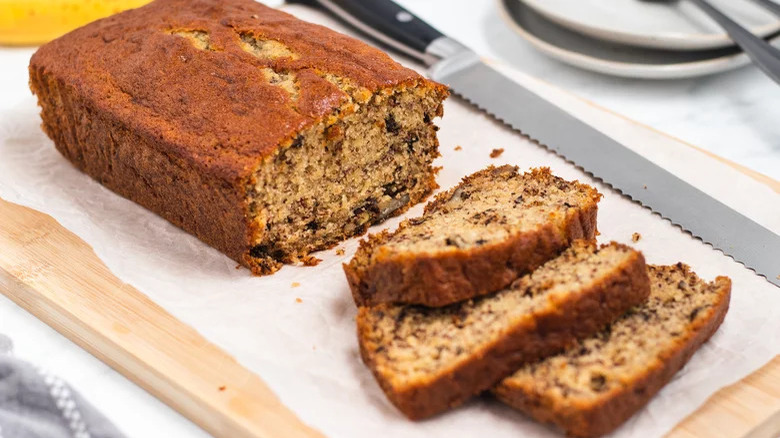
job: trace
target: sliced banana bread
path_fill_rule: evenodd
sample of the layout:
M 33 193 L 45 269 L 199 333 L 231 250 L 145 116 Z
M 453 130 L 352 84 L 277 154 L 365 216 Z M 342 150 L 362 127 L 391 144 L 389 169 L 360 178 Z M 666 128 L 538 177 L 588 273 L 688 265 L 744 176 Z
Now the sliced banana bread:
M 38 96 L 44 129 L 60 152 L 75 166 L 114 191 L 151 210 L 260 274 L 270 274 L 286 263 L 306 261 L 310 252 L 332 246 L 423 200 L 436 188 L 433 160 L 439 155 L 434 118 L 442 115 L 441 103 L 448 93 L 447 87 L 431 82 L 371 46 L 321 26 L 309 23 L 251 0 L 156 0 L 148 5 L 96 21 L 42 46 L 30 59 L 30 89 Z
M 357 319 L 359 343 L 362 357 L 391 401 L 409 418 L 421 419 L 462 403 L 472 396 L 490 388 L 523 364 L 557 352 L 579 338 L 590 336 L 646 298 L 650 288 L 642 253 L 615 243 L 599 248 L 592 243 L 578 240 L 567 250 L 532 273 L 520 278 L 508 288 L 495 294 L 439 308 L 388 304 L 360 308 Z
M 650 297 L 645 303 L 634 308 L 610 327 L 595 336 L 580 342 L 563 353 L 526 366 L 501 382 L 494 390 L 499 399 L 543 422 L 553 423 L 570 435 L 580 437 L 596 437 L 612 431 L 648 402 L 688 360 L 691 356 L 716 330 L 724 319 L 729 305 L 731 282 L 727 277 L 719 277 L 712 283 L 703 282 L 684 264 L 674 266 L 648 266 L 651 285 Z
M 597 203 L 602 196 L 590 186 L 564 180 L 551 174 L 548 168 L 535 169 L 522 175 L 515 166 L 490 167 L 464 178 L 459 185 L 439 195 L 425 207 L 424 216 L 404 221 L 394 233 L 383 232 L 362 241 L 356 255 L 344 268 L 357 305 L 373 305 L 385 302 L 416 304 L 434 307 L 442 306 L 499 290 L 520 276 L 559 254 L 575 239 L 593 239 L 596 233 Z

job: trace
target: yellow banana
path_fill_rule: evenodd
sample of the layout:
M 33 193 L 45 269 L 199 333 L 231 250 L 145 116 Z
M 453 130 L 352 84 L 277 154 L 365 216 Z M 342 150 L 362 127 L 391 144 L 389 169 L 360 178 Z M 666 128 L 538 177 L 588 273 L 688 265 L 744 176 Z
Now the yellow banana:
M 9 45 L 34 45 L 43 43 L 94 20 L 128 9 L 137 7 L 149 2 L 151 0 L 0 0 L 0 44 Z

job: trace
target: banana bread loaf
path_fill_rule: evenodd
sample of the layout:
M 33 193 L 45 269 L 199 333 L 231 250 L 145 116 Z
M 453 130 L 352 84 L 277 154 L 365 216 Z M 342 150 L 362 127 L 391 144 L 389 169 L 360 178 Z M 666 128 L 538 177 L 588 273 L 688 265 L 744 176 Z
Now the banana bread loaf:
M 357 316 L 358 334 L 361 355 L 392 403 L 411 419 L 425 418 L 457 405 L 494 385 L 517 369 L 522 364 L 555 353 L 580 338 L 592 335 L 647 297 L 649 286 L 643 255 L 637 251 L 615 243 L 599 248 L 585 241 L 577 241 L 561 255 L 513 283 L 511 287 L 495 294 L 440 308 L 386 304 L 360 308 Z
M 65 158 L 112 190 L 148 208 L 260 274 L 275 272 L 282 264 L 304 260 L 311 251 L 329 247 L 421 201 L 436 187 L 431 161 L 439 154 L 433 118 L 439 116 L 448 90 L 399 65 L 382 52 L 356 40 L 249 0 L 158 0 L 146 6 L 91 23 L 41 47 L 30 60 L 30 87 L 38 97 L 44 129 Z
M 464 178 L 459 185 L 439 195 L 425 207 L 424 216 L 404 221 L 394 233 L 384 232 L 363 240 L 355 256 L 344 268 L 357 305 L 373 305 L 385 302 L 408 303 L 437 307 L 453 303 L 501 289 L 520 276 L 559 254 L 575 239 L 593 239 L 596 233 L 597 203 L 601 196 L 595 189 L 584 184 L 566 181 L 551 174 L 548 168 L 535 169 L 520 175 L 516 166 L 490 167 Z
M 684 264 L 673 266 L 648 266 L 651 285 L 649 300 L 630 311 L 606 330 L 593 337 L 580 342 L 563 353 L 526 366 L 501 382 L 494 390 L 499 399 L 541 421 L 555 424 L 571 436 L 594 437 L 610 433 L 649 401 L 684 365 L 696 350 L 717 330 L 724 318 L 729 306 L 731 283 L 727 277 L 719 277 L 712 283 L 703 282 Z

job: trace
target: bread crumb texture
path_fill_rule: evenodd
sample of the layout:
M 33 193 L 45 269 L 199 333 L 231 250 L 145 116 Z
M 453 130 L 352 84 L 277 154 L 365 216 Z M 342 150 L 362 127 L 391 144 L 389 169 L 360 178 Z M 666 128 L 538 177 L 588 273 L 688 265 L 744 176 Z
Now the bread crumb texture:
M 504 150 L 503 148 L 496 148 L 492 150 L 490 154 L 490 158 L 497 158 L 501 156 L 503 154 Z
M 601 195 L 590 186 L 556 177 L 546 168 L 534 169 L 522 175 L 515 166 L 489 167 L 464 178 L 459 185 L 438 195 L 426 206 L 423 216 L 403 221 L 395 232 L 383 232 L 362 241 L 354 257 L 345 268 L 356 301 L 361 305 L 383 302 L 399 302 L 439 306 L 498 290 L 518 277 L 559 254 L 574 239 L 594 239 L 597 205 Z
M 583 184 L 564 180 L 551 174 L 548 168 L 535 169 L 520 175 L 515 166 L 490 167 L 463 179 L 463 183 L 451 190 L 438 195 L 436 199 L 427 205 L 423 216 L 404 221 L 394 233 L 371 256 L 379 258 L 407 252 L 418 253 L 450 252 L 481 247 L 507 239 L 511 235 L 530 231 L 550 222 L 562 227 L 568 211 L 597 203 L 601 196 L 595 189 Z
M 635 231 L 632 235 L 632 241 L 634 242 L 638 242 L 640 239 L 641 241 L 642 236 L 640 233 L 636 232 Z
M 560 256 L 548 262 L 534 272 L 519 279 L 508 288 L 492 295 L 439 308 L 383 304 L 359 309 L 357 320 L 361 353 L 390 399 L 411 418 L 419 418 L 452 406 L 491 386 L 507 374 L 501 374 L 509 362 L 521 362 L 537 358 L 547 342 L 554 344 L 570 335 L 566 324 L 574 324 L 573 333 L 590 325 L 590 334 L 601 328 L 595 321 L 608 322 L 645 297 L 648 291 L 643 259 L 639 253 L 627 247 L 614 243 L 599 249 L 586 241 L 578 241 Z M 616 303 L 604 292 L 602 309 L 617 305 L 607 317 L 590 312 L 589 322 L 559 321 L 554 315 L 573 302 L 589 300 L 603 292 L 602 287 L 614 292 L 613 287 L 627 288 Z M 480 370 L 478 375 L 465 378 L 457 373 L 470 367 Z M 557 336 L 542 336 L 539 341 L 532 341 L 537 330 L 545 330 Z M 643 277 L 629 275 L 633 271 L 641 272 Z M 542 320 L 548 321 L 537 327 Z
M 673 266 L 648 266 L 647 270 L 651 285 L 650 296 L 645 302 L 633 308 L 605 330 L 576 344 L 565 352 L 525 366 L 500 383 L 494 391 L 500 399 L 542 421 L 556 424 L 569 434 L 576 436 L 597 436 L 610 432 L 643 406 L 685 363 L 690 355 L 717 329 L 728 308 L 731 284 L 729 278 L 721 277 L 709 283 L 702 280 L 687 266 L 680 263 Z
M 562 297 L 572 295 L 596 282 L 602 277 L 609 274 L 632 254 L 620 246 L 611 246 L 594 253 L 590 245 L 579 243 L 559 257 L 550 261 L 532 273 L 520 279 L 509 288 L 490 296 L 437 309 L 426 308 L 421 306 L 388 305 L 362 309 L 359 318 L 366 322 L 371 321 L 374 328 L 371 332 L 377 342 L 383 370 L 392 372 L 396 382 L 401 383 L 434 373 L 458 361 L 475 354 L 495 337 L 501 336 L 506 327 L 517 321 L 533 319 L 534 311 L 546 310 Z

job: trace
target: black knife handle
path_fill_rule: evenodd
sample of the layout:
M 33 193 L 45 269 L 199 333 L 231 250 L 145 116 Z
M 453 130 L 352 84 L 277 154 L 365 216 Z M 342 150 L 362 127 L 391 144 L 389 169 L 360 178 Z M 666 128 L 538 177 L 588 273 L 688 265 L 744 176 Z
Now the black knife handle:
M 428 64 L 434 63 L 437 58 L 426 52 L 432 42 L 445 36 L 443 34 L 399 5 L 390 0 L 311 0 L 303 1 L 297 1 L 310 4 L 318 4 L 348 23 L 378 41 Z

